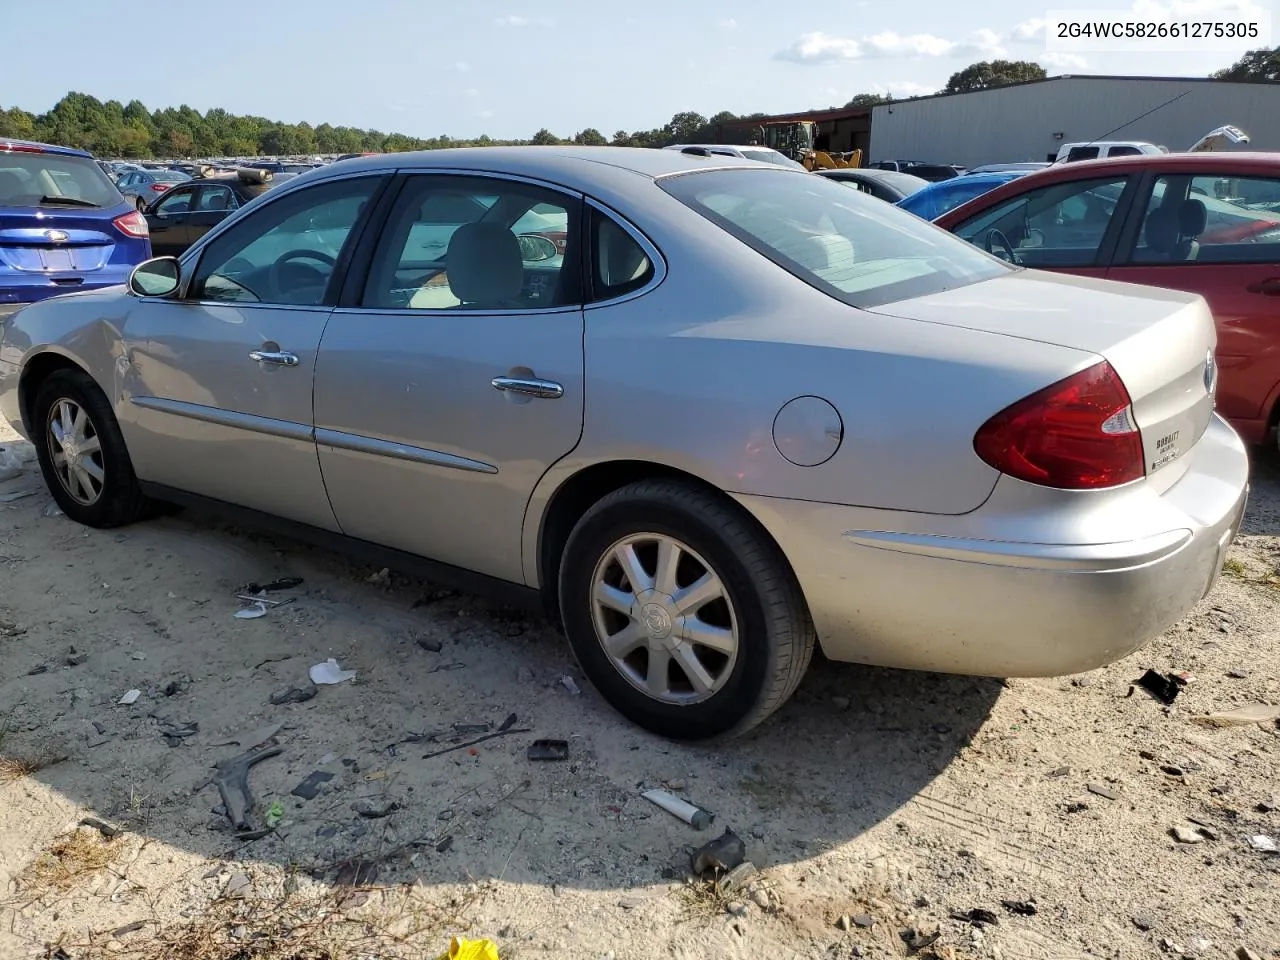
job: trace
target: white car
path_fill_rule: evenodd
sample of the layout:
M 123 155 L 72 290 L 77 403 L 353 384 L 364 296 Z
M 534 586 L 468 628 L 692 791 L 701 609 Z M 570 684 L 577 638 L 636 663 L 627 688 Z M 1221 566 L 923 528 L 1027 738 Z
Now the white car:
M 805 169 L 802 164 L 769 147 L 758 145 L 741 146 L 718 144 L 673 144 L 663 149 L 674 150 L 700 155 L 718 155 L 769 163 L 784 167 Z

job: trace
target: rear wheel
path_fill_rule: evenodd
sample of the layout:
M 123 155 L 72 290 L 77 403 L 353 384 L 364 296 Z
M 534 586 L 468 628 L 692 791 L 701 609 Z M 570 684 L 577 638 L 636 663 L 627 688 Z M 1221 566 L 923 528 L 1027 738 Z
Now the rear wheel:
M 145 201 L 141 197 L 137 197 L 135 202 L 136 208 L 139 212 L 145 211 L 146 205 Z
M 718 496 L 689 485 L 665 480 L 637 482 L 604 497 L 583 516 L 568 539 L 561 567 L 560 598 L 566 633 L 584 672 L 615 708 L 637 724 L 663 736 L 691 740 L 732 737 L 751 728 L 773 713 L 795 690 L 811 658 L 815 637 L 803 598 L 779 550 L 741 514 Z
M 92 379 L 81 370 L 61 369 L 49 375 L 37 388 L 33 410 L 35 443 L 44 480 L 66 517 L 92 527 L 112 527 L 131 523 L 145 515 L 148 501 L 141 491 L 115 417 L 105 396 Z

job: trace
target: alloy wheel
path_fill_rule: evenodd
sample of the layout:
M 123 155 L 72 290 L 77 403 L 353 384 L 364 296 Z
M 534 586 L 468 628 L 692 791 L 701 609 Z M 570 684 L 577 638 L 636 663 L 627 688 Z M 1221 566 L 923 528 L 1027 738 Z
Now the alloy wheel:
M 47 442 L 55 473 L 64 489 L 76 502 L 85 506 L 91 506 L 101 498 L 105 477 L 101 446 L 96 428 L 84 408 L 73 399 L 61 398 L 51 406 L 48 417 Z

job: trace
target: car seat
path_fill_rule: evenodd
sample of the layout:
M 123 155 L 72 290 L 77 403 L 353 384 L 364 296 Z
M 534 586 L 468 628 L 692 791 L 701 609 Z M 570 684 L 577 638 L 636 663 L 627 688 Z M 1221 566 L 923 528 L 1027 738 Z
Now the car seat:
M 445 261 L 449 288 L 465 307 L 475 309 L 517 309 L 522 306 L 521 295 L 524 284 L 524 268 L 519 243 L 508 227 L 493 223 L 474 222 L 460 226 L 450 238 Z

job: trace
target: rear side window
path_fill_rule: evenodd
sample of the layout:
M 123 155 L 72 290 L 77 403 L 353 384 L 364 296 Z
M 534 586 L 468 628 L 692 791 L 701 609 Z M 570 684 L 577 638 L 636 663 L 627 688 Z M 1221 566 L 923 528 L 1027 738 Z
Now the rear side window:
M 1098 158 L 1100 151 L 1099 147 L 1094 146 L 1092 147 L 1075 147 L 1070 150 L 1066 158 L 1067 162 L 1073 162 Z
M 1146 203 L 1141 227 L 1129 260 L 1135 264 L 1195 264 L 1255 263 L 1280 264 L 1280 179 L 1205 175 L 1168 175 L 1157 178 Z
M 66 155 L 36 153 L 0 152 L 0 207 L 107 207 L 117 205 L 121 199 L 119 192 L 93 160 Z
M 655 274 L 655 265 L 640 243 L 622 226 L 593 207 L 590 212 L 591 224 L 591 245 L 593 265 L 591 303 L 618 298 L 641 288 L 650 282 Z
M 667 192 L 780 267 L 827 294 L 852 305 L 865 308 L 960 287 L 1004 274 L 1011 268 L 899 208 L 848 189 L 828 179 L 762 167 L 708 171 L 662 178 L 658 184 Z

